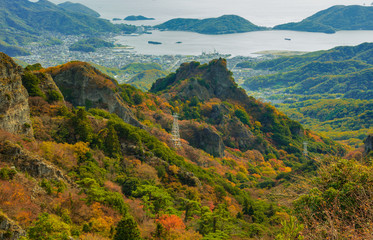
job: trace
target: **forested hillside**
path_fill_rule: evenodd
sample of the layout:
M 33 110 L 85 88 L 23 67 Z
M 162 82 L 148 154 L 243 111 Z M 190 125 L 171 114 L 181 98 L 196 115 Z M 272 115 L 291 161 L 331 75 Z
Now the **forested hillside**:
M 225 60 L 219 59 L 203 65 L 196 62 L 182 64 L 177 72 L 158 80 L 147 94 L 127 84 L 119 84 L 87 63 L 73 62 L 46 69 L 37 64 L 21 69 L 8 56 L 1 54 L 0 115 L 0 193 L 1 223 L 7 226 L 0 234 L 25 239 L 67 239 L 71 237 L 81 239 L 288 239 L 290 235 L 310 239 L 314 236 L 344 236 L 351 234 L 365 240 L 371 233 L 371 209 L 366 207 L 370 200 L 355 190 L 347 191 L 348 184 L 354 184 L 367 193 L 371 194 L 371 167 L 362 162 L 355 162 L 354 158 L 371 157 L 362 152 L 356 152 L 347 156 L 351 161 L 336 160 L 317 171 L 327 155 L 342 156 L 347 152 L 341 145 L 307 130 L 269 105 L 247 96 L 243 90 L 238 88 L 226 67 Z M 324 218 L 323 205 L 306 200 L 315 198 L 334 203 L 339 192 L 345 194 L 341 206 L 357 196 L 356 204 L 347 210 L 359 212 L 354 221 L 341 221 L 337 233 L 327 226 L 323 232 L 314 232 L 313 227 L 328 225 L 330 221 Z M 171 141 L 172 113 L 178 113 L 180 117 L 181 148 L 175 148 Z M 314 185 L 299 176 L 313 177 L 319 174 L 320 180 Z M 309 143 L 309 158 L 302 154 L 303 140 Z M 342 181 L 340 185 L 329 185 L 329 175 Z M 294 210 L 291 204 L 301 192 L 307 194 L 295 201 Z M 345 212 L 336 212 L 341 220 L 346 220 Z M 314 222 L 307 221 L 312 214 L 317 214 Z M 347 169 L 348 175 L 342 174 L 339 178 L 340 169 Z M 334 204 L 332 211 L 338 211 L 339 205 Z M 315 186 L 319 191 L 307 192 Z M 353 226 L 354 222 L 359 223 L 359 228 Z M 331 187 L 336 194 L 330 195 Z
M 288 23 L 280 25 L 275 26 L 274 29 L 281 30 L 289 30 L 300 31 L 315 32 L 334 33 L 341 30 L 373 30 L 373 6 L 367 6 L 351 5 L 347 6 L 339 5 L 334 6 L 319 12 L 305 19 L 300 22 L 294 23 Z
M 255 31 L 265 30 L 265 28 L 258 26 L 243 18 L 239 16 L 233 15 L 224 15 L 217 18 L 197 19 L 188 19 L 182 18 L 172 19 L 155 27 L 162 30 L 177 31 L 188 31 L 195 32 L 203 34 L 225 34 L 246 32 Z
M 2 33 L 0 37 L 0 41 L 3 41 L 8 44 L 14 46 L 21 45 L 40 40 L 41 35 L 47 32 L 55 32 L 66 35 L 87 34 L 95 34 L 113 32 L 135 32 L 136 26 L 121 24 L 113 24 L 108 21 L 92 15 L 92 10 L 88 11 L 86 7 L 82 10 L 82 6 L 70 5 L 65 4 L 61 6 L 57 5 L 46 0 L 42 0 L 37 2 L 33 2 L 26 0 L 0 0 L 0 29 Z M 13 56 L 13 52 L 5 51 Z
M 338 47 L 330 50 L 314 52 L 299 56 L 283 57 L 257 63 L 249 62 L 238 63 L 236 67 L 251 68 L 258 70 L 269 70 L 273 74 L 249 78 L 247 78 L 242 86 L 256 96 L 266 92 L 269 100 L 276 102 L 276 106 L 292 118 L 306 125 L 310 129 L 321 132 L 337 140 L 343 140 L 354 146 L 358 143 L 361 145 L 363 140 L 372 129 L 371 117 L 373 108 L 372 104 L 373 98 L 373 70 L 372 59 L 373 43 L 366 43 L 353 47 Z

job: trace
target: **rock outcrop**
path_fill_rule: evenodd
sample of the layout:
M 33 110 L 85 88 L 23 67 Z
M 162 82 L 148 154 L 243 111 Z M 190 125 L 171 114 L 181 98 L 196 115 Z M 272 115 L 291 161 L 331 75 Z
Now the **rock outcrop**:
M 369 154 L 372 150 L 373 152 L 373 134 L 371 134 L 365 139 L 364 143 L 365 149 L 365 154 Z
M 224 125 L 226 126 L 223 130 L 223 135 L 228 136 L 230 136 L 224 139 L 224 141 L 228 147 L 229 146 L 229 142 L 232 138 L 236 140 L 237 142 L 237 146 L 244 151 L 248 150 L 253 148 L 253 145 L 255 141 L 255 137 L 251 131 L 246 127 L 245 127 L 243 123 L 236 118 L 231 118 L 233 119 L 228 120 L 226 124 Z
M 238 86 L 234 81 L 232 74 L 227 68 L 227 64 L 225 59 L 216 59 L 218 60 L 213 60 L 207 65 L 201 65 L 197 62 L 185 63 L 182 64 L 175 74 L 162 79 L 157 80 L 153 85 L 150 91 L 155 92 L 162 91 L 166 89 L 169 89 L 168 93 L 170 93 L 172 98 L 176 94 L 181 98 L 190 99 L 195 96 L 201 101 L 208 100 L 212 98 L 218 98 L 222 100 L 230 99 L 238 101 L 245 101 L 249 98 L 243 90 L 238 88 Z M 189 79 L 187 83 L 178 85 L 185 79 Z
M 115 113 L 127 123 L 137 127 L 142 127 L 142 124 L 136 119 L 131 111 L 120 96 L 119 89 L 116 81 L 105 75 L 87 63 L 79 62 L 72 62 L 64 65 L 46 69 L 46 72 L 51 74 L 53 79 L 65 97 L 65 100 L 70 102 L 75 106 L 84 106 L 88 108 L 100 108 L 105 109 L 112 113 Z
M 28 95 L 27 90 L 23 87 L 21 77 L 22 70 L 10 57 L 3 53 L 0 53 L 0 128 L 12 133 L 17 134 L 21 134 L 33 138 L 33 132 L 30 117 L 30 112 L 28 102 Z
M 7 140 L 0 144 L 0 161 L 9 163 L 22 171 L 27 172 L 31 176 L 37 178 L 43 178 L 57 180 L 61 180 L 68 183 L 73 184 L 73 182 L 63 174 L 63 172 L 42 158 L 29 152 L 29 151 L 22 149 L 19 145 Z
M 217 131 L 208 126 L 198 125 L 194 122 L 190 121 L 180 121 L 180 136 L 189 142 L 191 146 L 199 148 L 212 155 L 216 157 L 224 157 L 224 152 L 225 146 L 224 146 L 222 138 Z
M 4 214 L 0 212 L 0 240 L 17 240 L 22 236 L 26 236 L 26 232 L 18 225 Z

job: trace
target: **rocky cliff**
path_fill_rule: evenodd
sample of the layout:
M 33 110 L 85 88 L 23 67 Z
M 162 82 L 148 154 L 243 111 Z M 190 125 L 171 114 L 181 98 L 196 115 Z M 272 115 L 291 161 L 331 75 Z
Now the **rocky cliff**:
M 40 157 L 26 150 L 23 150 L 19 145 L 7 140 L 0 144 L 0 162 L 6 162 L 14 166 L 21 171 L 26 172 L 31 176 L 37 178 L 43 178 L 55 180 L 61 180 L 68 183 L 73 183 L 70 179 L 63 174 L 63 172 L 53 165 Z
M 22 70 L 10 57 L 3 53 L 0 53 L 0 128 L 12 133 L 16 134 L 20 134 L 24 135 L 28 137 L 33 137 L 33 132 L 31 124 L 29 107 L 28 102 L 28 94 L 26 90 L 22 85 L 21 76 Z
M 100 108 L 105 109 L 112 113 L 115 113 L 127 123 L 139 127 L 143 127 L 134 116 L 132 112 L 124 102 L 120 95 L 117 82 L 113 79 L 105 75 L 87 63 L 79 62 L 72 62 L 64 65 L 46 69 L 45 72 L 49 73 L 65 97 L 65 100 L 70 102 L 75 106 L 84 106 L 88 108 Z
M 225 146 L 224 146 L 222 138 L 217 131 L 208 126 L 198 125 L 197 123 L 190 121 L 181 121 L 180 124 L 180 129 L 181 129 L 180 133 L 181 137 L 189 142 L 191 146 L 199 148 L 212 155 L 216 157 L 224 157 L 224 152 Z

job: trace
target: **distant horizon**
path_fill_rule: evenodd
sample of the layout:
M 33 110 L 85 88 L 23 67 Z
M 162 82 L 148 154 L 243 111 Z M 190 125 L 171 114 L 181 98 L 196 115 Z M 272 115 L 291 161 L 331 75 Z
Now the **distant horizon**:
M 218 17 L 224 15 L 237 15 L 242 17 L 259 26 L 272 27 L 280 24 L 299 21 L 312 15 L 319 11 L 323 10 L 336 5 L 361 5 L 370 6 L 373 0 L 304 0 L 300 1 L 290 0 L 268 0 L 264 2 L 263 0 L 231 0 L 228 5 L 225 0 L 145 0 L 130 1 L 114 0 L 107 0 L 104 2 L 100 0 L 71 0 L 69 2 L 80 3 L 98 12 L 104 19 L 123 18 L 132 15 L 143 15 L 143 16 L 157 19 L 154 21 L 138 22 L 138 24 L 154 25 L 175 18 L 205 18 Z M 66 0 L 49 0 L 56 4 L 66 2 Z M 36 0 L 31 1 L 36 2 Z

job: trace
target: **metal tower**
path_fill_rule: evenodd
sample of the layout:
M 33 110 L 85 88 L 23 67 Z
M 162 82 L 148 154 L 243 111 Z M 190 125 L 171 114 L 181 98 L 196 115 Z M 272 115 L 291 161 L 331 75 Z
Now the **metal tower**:
M 308 154 L 308 152 L 307 148 L 308 142 L 304 141 L 306 142 L 303 142 L 304 150 L 303 148 L 303 153 L 306 158 Z
M 177 113 L 173 114 L 174 121 L 173 119 L 172 133 L 172 136 L 171 141 L 173 142 L 173 146 L 176 148 L 180 148 L 181 146 L 180 136 L 179 131 L 178 119 L 178 115 L 176 114 Z

